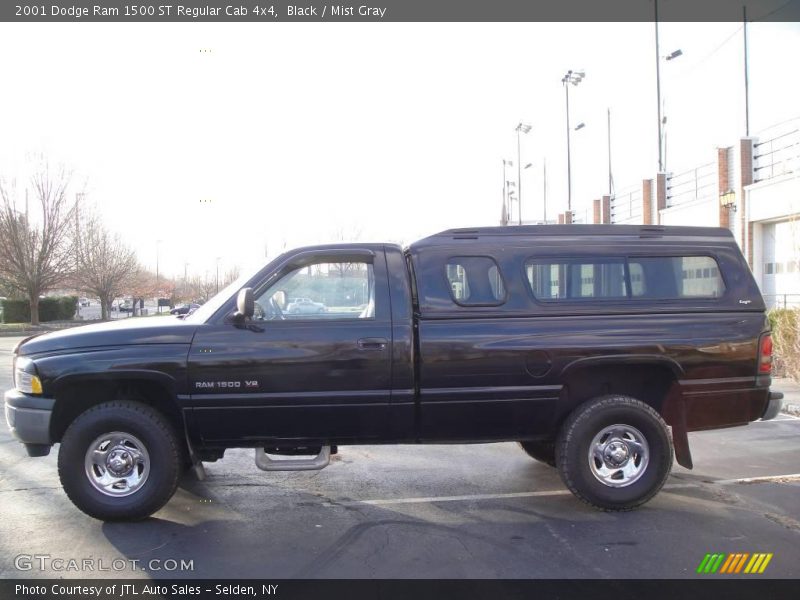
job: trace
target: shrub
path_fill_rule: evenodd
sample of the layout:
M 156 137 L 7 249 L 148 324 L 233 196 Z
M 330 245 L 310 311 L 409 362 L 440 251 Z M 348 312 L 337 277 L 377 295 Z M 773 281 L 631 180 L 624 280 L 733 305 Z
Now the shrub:
M 2 314 L 4 323 L 13 323 L 30 322 L 30 313 L 28 300 L 14 299 L 1 300 L 3 308 Z
M 39 303 L 39 310 L 40 322 L 44 322 L 60 320 L 71 320 L 74 316 L 77 309 L 78 296 L 64 296 L 60 297 L 50 297 L 42 298 Z M 2 301 L 2 320 L 6 323 L 21 323 L 30 322 L 30 306 L 28 300 L 8 299 Z
M 768 313 L 773 339 L 775 364 L 774 373 L 784 375 L 800 382 L 800 309 L 774 309 Z

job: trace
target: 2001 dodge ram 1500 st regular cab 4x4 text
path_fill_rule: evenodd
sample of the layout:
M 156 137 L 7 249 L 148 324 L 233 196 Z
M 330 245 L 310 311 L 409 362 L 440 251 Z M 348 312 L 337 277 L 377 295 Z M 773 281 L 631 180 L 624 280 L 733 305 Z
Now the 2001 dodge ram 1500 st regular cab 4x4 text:
M 405 249 L 391 244 L 352 244 L 306 248 L 285 253 L 251 276 L 236 282 L 184 319 L 134 319 L 45 334 L 22 342 L 13 356 L 15 389 L 5 394 L 7 423 L 32 457 L 45 455 L 59 442 L 58 470 L 65 493 L 85 513 L 104 520 L 142 519 L 161 508 L 174 493 L 181 469 L 220 459 L 228 447 L 255 447 L 257 465 L 264 470 L 323 468 L 339 445 L 360 444 L 518 441 L 529 456 L 556 467 L 570 490 L 590 505 L 609 510 L 632 509 L 653 497 L 668 478 L 675 454 L 680 465 L 692 467 L 687 431 L 742 425 L 778 414 L 781 394 L 770 393 L 771 341 L 762 297 L 730 231 L 715 228 L 569 225 L 451 230 L 426 238 Z M 287 311 L 302 298 L 326 307 L 318 311 Z M 277 460 L 269 455 L 312 456 Z

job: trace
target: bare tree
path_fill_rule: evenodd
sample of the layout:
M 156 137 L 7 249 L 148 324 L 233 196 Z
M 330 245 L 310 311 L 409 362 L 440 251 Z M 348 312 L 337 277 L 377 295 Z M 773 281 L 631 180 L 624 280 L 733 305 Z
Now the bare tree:
M 175 284 L 171 279 L 167 278 L 162 275 L 157 278 L 154 272 L 143 269 L 140 269 L 130 278 L 127 290 L 133 301 L 133 306 L 132 315 L 136 316 L 139 311 L 140 305 L 143 305 L 145 299 L 163 297 L 161 296 L 170 297 L 174 294 Z
M 224 288 L 231 283 L 239 278 L 241 274 L 240 270 L 238 266 L 234 266 L 225 272 L 221 282 L 220 281 L 220 286 Z
M 199 276 L 194 276 L 188 280 L 187 285 L 192 296 L 192 301 L 199 301 L 206 302 L 214 293 L 217 287 L 215 278 L 209 277 L 202 278 Z
M 46 163 L 31 177 L 34 211 L 29 209 L 27 196 L 22 210 L 17 203 L 15 190 L 0 181 L 0 276 L 11 286 L 29 299 L 32 325 L 39 325 L 39 298 L 44 292 L 57 286 L 68 277 L 74 265 L 74 258 L 71 253 L 71 234 L 76 202 L 68 200 L 67 191 L 71 177 L 63 169 L 56 173 L 52 173 Z
M 135 252 L 123 243 L 119 235 L 112 234 L 103 225 L 97 216 L 92 214 L 77 221 L 78 238 L 75 243 L 76 267 L 74 279 L 75 287 L 100 299 L 101 307 L 101 318 L 105 320 L 109 319 L 109 311 L 115 297 L 120 296 L 132 280 L 138 269 Z

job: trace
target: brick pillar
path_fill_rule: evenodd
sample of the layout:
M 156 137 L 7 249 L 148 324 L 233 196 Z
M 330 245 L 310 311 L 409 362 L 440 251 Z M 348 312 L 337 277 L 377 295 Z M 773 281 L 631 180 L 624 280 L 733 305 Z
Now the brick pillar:
M 655 224 L 660 224 L 661 220 L 661 216 L 660 211 L 666 208 L 666 173 L 658 173 L 656 179 L 656 210 L 657 214 L 655 216 Z
M 600 199 L 593 199 L 593 224 L 598 224 L 602 223 L 602 208 Z
M 718 197 L 720 197 L 726 192 L 732 189 L 731 183 L 729 180 L 729 165 L 728 148 L 717 148 L 718 156 L 717 155 L 718 166 Z M 719 208 L 719 226 L 725 228 L 730 228 L 730 208 L 722 206 L 720 201 Z
M 601 222 L 605 224 L 611 224 L 610 201 L 610 196 L 604 195 L 602 198 L 602 205 Z
M 643 225 L 653 225 L 652 210 L 652 186 L 653 182 L 652 179 L 644 179 L 642 182 L 642 205 Z
M 754 179 L 753 160 L 754 140 L 751 138 L 742 138 L 739 145 L 740 157 L 740 179 L 738 188 L 739 198 L 739 209 L 741 216 L 742 238 L 745 249 L 745 255 L 752 270 L 753 262 L 753 251 L 752 247 L 753 229 L 752 224 L 747 221 L 747 211 L 745 194 L 744 190 L 745 186 L 752 184 Z
M 565 217 L 564 213 L 559 213 L 558 218 L 558 224 L 564 224 L 565 222 Z

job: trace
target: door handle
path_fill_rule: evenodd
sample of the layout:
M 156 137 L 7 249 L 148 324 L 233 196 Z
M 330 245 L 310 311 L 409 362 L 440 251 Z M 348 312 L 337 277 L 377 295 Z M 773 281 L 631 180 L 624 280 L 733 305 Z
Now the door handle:
M 362 338 L 357 341 L 358 348 L 361 350 L 384 350 L 388 344 L 388 340 L 385 338 Z

